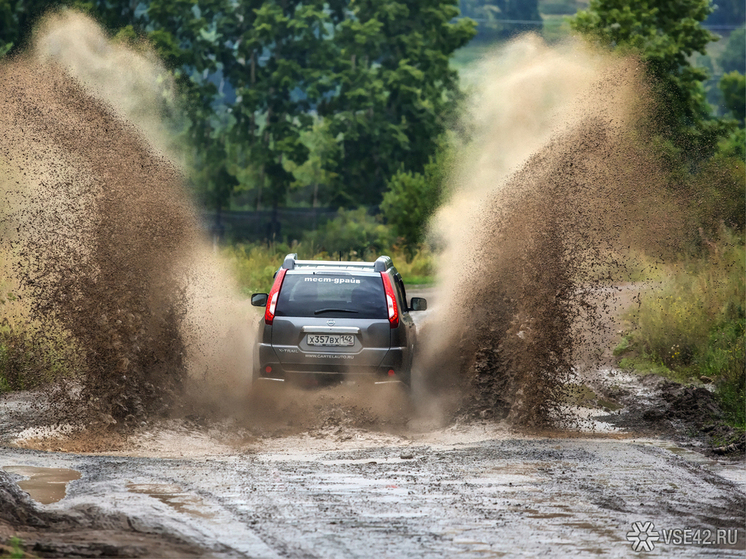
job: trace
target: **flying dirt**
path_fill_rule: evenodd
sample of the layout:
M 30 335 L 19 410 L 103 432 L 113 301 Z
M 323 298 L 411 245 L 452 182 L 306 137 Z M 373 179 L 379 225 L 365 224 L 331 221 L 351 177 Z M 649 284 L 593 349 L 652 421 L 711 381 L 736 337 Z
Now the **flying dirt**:
M 634 524 L 649 520 L 664 534 L 657 547 L 687 556 L 738 556 L 743 554 L 746 473 L 742 464 L 704 456 L 646 432 L 646 437 L 613 426 L 615 410 L 658 406 L 672 431 L 690 425 L 667 402 L 699 401 L 697 412 L 715 407 L 710 397 L 599 366 L 595 349 L 612 345 L 620 311 L 645 287 L 618 284 L 629 251 L 637 248 L 663 260 L 685 236 L 684 202 L 661 181 L 661 163 L 644 146 L 655 124 L 649 117 L 649 99 L 638 61 L 601 55 L 575 43 L 549 47 L 536 36 L 520 37 L 483 61 L 481 82 L 467 104 L 447 199 L 430 224 L 430 240 L 441 250 L 436 287 L 407 289 L 409 295 L 425 295 L 436 304 L 417 319 L 425 345 L 411 393 L 392 386 L 368 392 L 347 385 L 311 390 L 283 386 L 249 387 L 253 324 L 262 317 L 239 294 L 228 268 L 207 243 L 184 180 L 183 163 L 163 114 L 179 112 L 167 74 L 148 50 L 114 43 L 87 17 L 67 12 L 45 20 L 30 51 L 0 66 L 0 187 L 6 202 L 2 210 L 3 249 L 21 295 L 16 318 L 39 343 L 58 348 L 55 365 L 69 372 L 52 390 L 17 392 L 0 399 L 0 540 L 17 536 L 37 556 L 434 557 L 501 555 L 628 556 L 642 535 Z M 569 405 L 572 391 L 590 376 L 613 381 L 613 392 L 594 394 L 586 407 Z M 687 528 L 713 534 L 712 544 L 683 545 L 663 533 Z
M 215 352 L 240 319 L 222 311 L 234 304 L 218 263 L 211 259 L 181 173 L 165 150 L 164 128 L 152 125 L 159 120 L 162 68 L 122 46 L 111 45 L 94 23 L 74 13 L 49 19 L 42 27 L 33 53 L 3 65 L 0 85 L 3 188 L 8 203 L 4 217 L 20 287 L 27 304 L 27 320 L 36 325 L 36 336 L 66 338 L 74 349 L 66 357 L 77 374 L 58 392 L 56 413 L 100 423 L 135 423 L 146 416 L 165 413 L 182 397 L 190 366 L 206 371 L 205 347 Z M 229 352 L 250 363 L 249 344 L 235 340 Z M 222 356 L 209 373 L 225 373 L 230 367 Z M 126 58 L 128 73 L 118 71 Z
M 526 36 L 485 61 L 480 91 L 463 123 L 471 135 L 452 174 L 450 200 L 438 212 L 431 225 L 432 236 L 445 247 L 439 265 L 438 297 L 443 305 L 437 322 L 431 326 L 428 370 L 437 370 L 433 383 L 472 383 L 465 407 L 482 414 L 529 426 L 550 425 L 560 419 L 567 384 L 576 378 L 579 351 L 600 336 L 609 321 L 599 315 L 599 292 L 615 283 L 611 272 L 622 272 L 629 249 L 643 249 L 662 258 L 673 249 L 684 223 L 674 195 L 665 188 L 659 164 L 644 152 L 641 128 L 647 122 L 646 91 L 637 62 L 598 55 L 578 44 L 550 48 L 537 36 Z M 449 367 L 435 366 L 448 361 Z

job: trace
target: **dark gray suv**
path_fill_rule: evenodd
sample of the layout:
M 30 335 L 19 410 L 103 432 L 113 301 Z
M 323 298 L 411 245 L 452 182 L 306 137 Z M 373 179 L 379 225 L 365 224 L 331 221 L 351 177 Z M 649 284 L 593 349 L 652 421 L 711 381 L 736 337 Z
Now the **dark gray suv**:
M 381 256 L 374 262 L 308 261 L 297 259 L 297 254 L 288 254 L 276 275 L 270 294 L 254 294 L 251 298 L 252 305 L 266 307 L 254 360 L 254 380 L 337 379 L 361 375 L 378 382 L 401 382 L 409 385 L 417 332 L 410 311 L 426 310 L 426 299 L 414 297 L 408 306 L 403 280 L 388 256 Z

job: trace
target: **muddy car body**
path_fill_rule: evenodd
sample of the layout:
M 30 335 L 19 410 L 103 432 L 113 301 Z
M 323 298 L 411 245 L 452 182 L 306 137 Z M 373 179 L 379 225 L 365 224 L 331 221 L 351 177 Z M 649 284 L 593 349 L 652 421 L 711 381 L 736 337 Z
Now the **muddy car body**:
M 251 299 L 252 305 L 266 307 L 254 356 L 253 380 L 303 380 L 316 382 L 320 380 L 365 379 L 381 382 L 401 382 L 409 385 L 417 338 L 417 329 L 409 311 L 426 309 L 426 299 L 412 298 L 411 306 L 407 304 L 404 283 L 389 257 L 381 256 L 374 262 L 306 261 L 297 259 L 297 254 L 289 254 L 276 274 L 270 294 L 254 294 Z

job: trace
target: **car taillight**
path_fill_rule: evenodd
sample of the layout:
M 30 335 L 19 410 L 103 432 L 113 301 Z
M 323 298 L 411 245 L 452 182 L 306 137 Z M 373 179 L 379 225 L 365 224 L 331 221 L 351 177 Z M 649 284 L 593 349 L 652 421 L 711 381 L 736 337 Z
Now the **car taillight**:
M 268 295 L 268 301 L 265 312 L 265 323 L 269 325 L 273 323 L 279 292 L 285 276 L 287 269 L 283 268 L 278 271 L 278 272 L 273 285 Z
M 385 272 L 381 272 L 386 298 L 388 313 L 388 317 L 391 328 L 396 328 L 399 323 L 399 313 L 394 290 L 390 278 Z

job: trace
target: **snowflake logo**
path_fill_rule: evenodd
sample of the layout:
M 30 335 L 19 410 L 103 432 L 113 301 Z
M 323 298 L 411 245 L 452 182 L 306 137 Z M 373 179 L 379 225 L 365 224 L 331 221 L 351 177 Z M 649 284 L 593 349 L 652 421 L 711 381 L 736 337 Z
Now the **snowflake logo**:
M 656 541 L 659 541 L 660 537 L 659 532 L 655 530 L 652 522 L 634 522 L 632 525 L 632 531 L 628 532 L 626 535 L 627 540 L 632 543 L 632 549 L 637 552 L 642 551 L 653 551 Z

